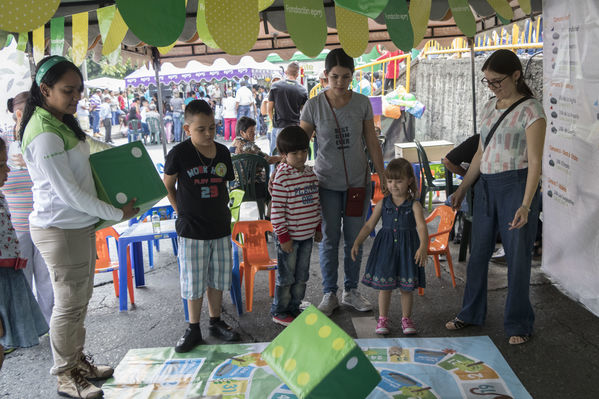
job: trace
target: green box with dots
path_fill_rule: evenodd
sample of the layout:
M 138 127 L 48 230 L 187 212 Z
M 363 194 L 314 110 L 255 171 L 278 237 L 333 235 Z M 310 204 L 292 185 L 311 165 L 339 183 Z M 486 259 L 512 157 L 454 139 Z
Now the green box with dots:
M 167 192 L 163 182 L 158 173 L 154 164 L 142 142 L 136 141 L 95 153 L 90 156 L 90 163 L 95 183 L 98 198 L 120 209 L 132 199 L 136 198 L 135 206 L 140 208 L 138 215 L 142 214 L 166 196 Z M 100 220 L 96 226 L 97 231 L 119 222 L 113 221 Z
M 381 379 L 380 375 L 352 338 L 314 306 L 310 306 L 305 310 L 266 347 L 261 356 L 283 381 L 299 398 L 318 399 L 343 398 L 365 398 L 377 385 Z

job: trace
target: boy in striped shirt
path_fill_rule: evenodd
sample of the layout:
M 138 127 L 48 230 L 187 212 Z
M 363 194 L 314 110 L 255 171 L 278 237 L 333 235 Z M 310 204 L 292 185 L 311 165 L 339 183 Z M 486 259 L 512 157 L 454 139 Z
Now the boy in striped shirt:
M 289 126 L 282 130 L 277 137 L 277 147 L 284 160 L 277 168 L 272 184 L 271 220 L 277 240 L 278 268 L 274 299 L 271 309 L 272 321 L 287 327 L 300 313 L 299 307 L 304 297 L 308 278 L 313 239 L 319 243 L 322 238 L 318 180 L 311 167 L 305 165 L 309 147 L 309 140 L 304 130 L 298 126 Z

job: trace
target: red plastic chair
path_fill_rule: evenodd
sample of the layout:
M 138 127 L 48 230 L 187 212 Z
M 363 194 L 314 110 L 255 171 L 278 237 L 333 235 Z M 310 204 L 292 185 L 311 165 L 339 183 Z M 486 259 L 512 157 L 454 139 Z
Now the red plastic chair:
M 118 299 L 119 295 L 119 280 L 118 276 L 119 264 L 118 260 L 113 262 L 110 257 L 107 241 L 107 237 L 114 237 L 114 239 L 118 241 L 120 235 L 111 227 L 107 227 L 96 232 L 96 245 L 97 257 L 95 267 L 95 273 L 109 272 L 112 271 L 115 294 Z M 132 305 L 134 303 L 134 296 L 132 272 L 129 252 L 127 252 L 127 284 L 129 296 Z
M 456 212 L 451 207 L 444 205 L 439 205 L 425 220 L 427 224 L 439 216 L 440 219 L 437 232 L 429 235 L 429 240 L 428 255 L 433 255 L 436 276 L 440 278 L 440 266 L 439 255 L 444 254 L 447 260 L 454 289 L 456 286 L 453 265 L 449 247 L 449 234 L 452 230 L 455 219 Z M 419 287 L 419 295 L 423 295 L 423 289 Z
M 235 244 L 242 249 L 243 261 L 239 264 L 240 276 L 240 284 L 242 284 L 245 275 L 246 312 L 251 312 L 252 310 L 255 273 L 261 270 L 269 270 L 269 293 L 270 297 L 274 297 L 275 283 L 275 270 L 277 267 L 277 260 L 270 258 L 267 245 L 265 233 L 274 231 L 271 222 L 266 220 L 258 220 L 256 221 L 239 221 L 235 223 L 232 234 L 232 239 Z

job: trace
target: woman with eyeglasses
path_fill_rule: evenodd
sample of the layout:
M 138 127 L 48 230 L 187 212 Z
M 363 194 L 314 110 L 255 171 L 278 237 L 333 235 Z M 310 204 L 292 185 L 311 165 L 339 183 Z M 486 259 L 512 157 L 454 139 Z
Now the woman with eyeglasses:
M 505 251 L 508 269 L 508 288 L 504 316 L 504 329 L 511 345 L 526 343 L 533 333 L 534 314 L 529 296 L 532 250 L 535 238 L 540 204 L 539 184 L 546 125 L 546 119 L 541 102 L 532 97 L 532 92 L 524 81 L 521 62 L 514 52 L 507 50 L 498 50 L 487 59 L 482 68 L 484 75 L 482 81 L 496 95 L 488 101 L 481 113 L 480 128 L 481 138 L 478 150 L 462 183 L 454 194 L 452 202 L 453 209 L 458 209 L 469 187 L 478 179 L 474 187 L 476 201 L 473 208 L 472 252 L 468 263 L 466 284 L 461 312 L 445 325 L 448 330 L 457 330 L 472 325 L 483 325 L 487 309 L 487 284 L 488 264 L 494 249 L 497 233 L 499 231 Z

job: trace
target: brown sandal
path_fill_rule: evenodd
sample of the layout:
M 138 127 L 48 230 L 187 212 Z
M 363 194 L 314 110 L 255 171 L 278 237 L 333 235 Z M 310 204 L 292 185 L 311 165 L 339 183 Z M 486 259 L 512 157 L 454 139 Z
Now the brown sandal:
M 464 322 L 456 317 L 452 320 L 446 323 L 445 327 L 449 330 L 459 330 L 467 327 L 471 325 L 469 324 Z

